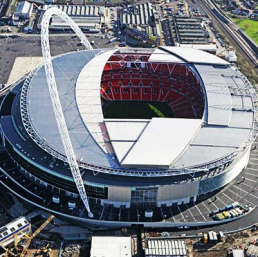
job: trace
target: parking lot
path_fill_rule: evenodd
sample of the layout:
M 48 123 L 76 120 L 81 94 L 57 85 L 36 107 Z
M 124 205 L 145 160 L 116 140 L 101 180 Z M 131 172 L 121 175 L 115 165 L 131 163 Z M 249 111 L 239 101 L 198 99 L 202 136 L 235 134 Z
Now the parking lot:
M 42 56 L 41 48 L 40 35 L 24 34 L 19 34 L 22 36 L 15 38 L 9 38 L 11 37 L 4 38 L 0 38 L 0 84 L 6 84 L 8 80 L 10 73 L 16 57 L 23 57 Z M 69 33 L 61 35 L 56 34 L 50 35 L 50 43 L 51 55 L 54 56 L 62 53 L 84 49 L 84 46 L 76 46 L 80 42 L 78 38 L 72 38 L 72 36 L 76 34 Z M 98 35 L 89 35 L 88 39 L 90 42 L 94 41 L 94 48 L 108 48 L 117 46 L 120 42 L 115 42 L 107 44 L 108 40 Z
M 174 45 L 173 43 L 173 39 L 171 31 L 171 25 L 169 20 L 168 19 L 161 21 L 162 28 L 164 39 L 164 41 L 165 45 L 170 46 Z

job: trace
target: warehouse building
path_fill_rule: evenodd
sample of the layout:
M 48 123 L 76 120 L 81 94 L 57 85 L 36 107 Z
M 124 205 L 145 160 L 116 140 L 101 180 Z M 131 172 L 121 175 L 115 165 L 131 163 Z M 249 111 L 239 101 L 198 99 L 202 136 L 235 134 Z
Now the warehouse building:
M 91 257 L 118 257 L 123 256 L 130 257 L 134 251 L 132 248 L 134 247 L 132 243 L 133 239 L 130 237 L 102 237 L 94 236 L 92 237 L 91 250 Z
M 186 244 L 184 240 L 161 239 L 153 240 L 151 240 L 153 239 L 147 241 L 147 248 L 145 248 L 145 256 L 148 257 L 160 256 L 175 257 L 187 257 L 187 253 Z
M 78 26 L 83 30 L 89 32 L 100 32 L 101 26 L 102 23 L 109 24 L 110 20 L 110 9 L 103 6 L 94 6 L 86 5 L 88 6 L 74 5 L 57 5 L 57 8 L 60 9 L 73 19 Z M 49 27 L 50 30 L 63 30 L 70 29 L 69 25 L 67 25 L 59 16 L 54 16 Z M 42 13 L 37 26 L 41 30 L 41 21 L 44 14 L 45 10 L 49 8 L 49 5 L 44 5 Z
M 159 17 L 155 9 L 153 8 L 151 3 L 146 3 L 144 4 L 138 5 L 134 7 L 129 7 L 121 12 L 120 23 L 122 24 L 120 24 L 122 28 L 126 28 L 133 29 L 139 31 L 139 33 L 145 33 L 151 36 L 158 37 L 160 37 L 162 33 L 159 22 Z
M 201 45 L 209 44 L 208 37 L 209 36 L 206 31 L 204 27 L 202 25 L 200 20 L 196 18 L 184 17 L 175 16 L 172 20 L 172 24 L 173 32 L 176 43 L 183 44 L 203 44 Z
M 254 245 L 255 244 L 250 244 L 250 245 L 247 250 L 246 255 L 248 257 L 258 257 L 258 246 Z
M 32 14 L 33 6 L 34 5 L 26 1 L 21 1 L 17 6 L 16 10 L 13 15 L 12 18 L 14 26 L 15 25 L 19 25 L 17 24 L 21 21 L 24 21 L 29 20 Z

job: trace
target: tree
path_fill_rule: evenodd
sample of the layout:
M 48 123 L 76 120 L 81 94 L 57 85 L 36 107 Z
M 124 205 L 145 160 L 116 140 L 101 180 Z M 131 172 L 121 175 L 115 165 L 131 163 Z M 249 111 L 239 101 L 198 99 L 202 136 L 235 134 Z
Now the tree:
M 245 23 L 247 24 L 244 24 L 244 28 L 246 31 L 249 27 L 249 24 Z

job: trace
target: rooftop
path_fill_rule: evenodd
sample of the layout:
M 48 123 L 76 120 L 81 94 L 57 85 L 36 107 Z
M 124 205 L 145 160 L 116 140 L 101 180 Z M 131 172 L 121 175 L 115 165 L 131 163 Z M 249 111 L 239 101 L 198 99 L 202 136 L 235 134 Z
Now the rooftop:
M 91 252 L 91 257 L 128 257 L 132 256 L 132 241 L 131 237 L 103 237 L 94 236 L 92 237 Z

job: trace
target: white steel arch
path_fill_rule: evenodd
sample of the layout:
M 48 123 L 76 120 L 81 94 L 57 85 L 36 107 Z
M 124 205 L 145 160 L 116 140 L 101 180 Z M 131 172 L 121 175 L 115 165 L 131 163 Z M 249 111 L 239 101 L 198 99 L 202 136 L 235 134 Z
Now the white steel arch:
M 41 23 L 41 45 L 47 82 L 55 115 L 59 131 L 65 151 L 70 168 L 80 196 L 84 204 L 90 218 L 94 217 L 93 216 L 89 205 L 87 196 L 76 158 L 70 138 L 63 113 L 58 92 L 52 64 L 52 59 L 50 54 L 49 37 L 49 24 L 50 20 L 53 15 L 57 15 L 70 26 L 80 39 L 82 43 L 89 50 L 93 49 L 91 45 L 76 23 L 64 12 L 56 8 L 50 8 L 46 10 Z

